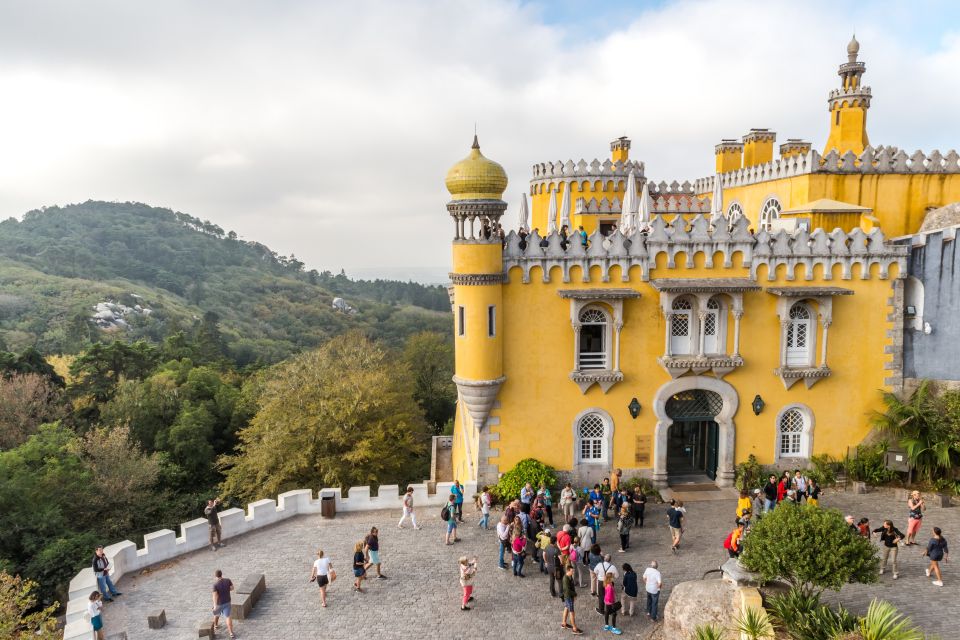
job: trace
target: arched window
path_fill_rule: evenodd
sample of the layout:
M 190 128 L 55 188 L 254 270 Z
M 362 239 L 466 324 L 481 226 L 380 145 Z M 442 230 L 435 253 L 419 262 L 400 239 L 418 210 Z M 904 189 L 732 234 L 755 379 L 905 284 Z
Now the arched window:
M 805 412 L 797 408 L 791 408 L 782 412 L 778 418 L 777 427 L 777 458 L 804 457 L 809 457 L 809 433 L 810 421 Z
M 704 353 L 709 354 L 722 353 L 721 319 L 721 306 L 719 302 L 716 298 L 711 298 L 706 305 L 706 313 L 703 325 L 704 337 Z
M 905 327 L 918 330 L 923 330 L 924 300 L 924 285 L 920 280 L 913 276 L 908 276 L 905 281 L 904 286 L 904 295 Z
M 588 307 L 580 312 L 579 318 L 580 326 L 580 334 L 578 360 L 578 370 L 609 369 L 608 347 L 609 339 L 608 335 L 609 319 L 606 313 L 600 309 L 593 307 Z
M 813 365 L 812 355 L 813 351 L 813 314 L 806 304 L 799 302 L 790 307 L 786 339 L 786 363 L 788 367 L 809 367 Z
M 775 198 L 769 198 L 764 203 L 761 209 L 759 225 L 761 229 L 770 230 L 772 227 L 772 222 L 779 218 L 782 208 L 780 202 Z
M 683 355 L 692 353 L 691 343 L 692 331 L 692 305 L 688 298 L 680 298 L 675 300 L 672 305 L 672 315 L 670 327 L 671 335 L 671 354 L 676 355 Z
M 588 413 L 581 418 L 577 426 L 578 442 L 577 448 L 579 461 L 589 463 L 601 463 L 607 460 L 607 426 L 602 416 L 596 413 Z
M 743 216 L 744 214 L 742 207 L 739 203 L 733 202 L 729 207 L 727 211 L 727 217 L 730 223 L 736 222 L 739 218 Z

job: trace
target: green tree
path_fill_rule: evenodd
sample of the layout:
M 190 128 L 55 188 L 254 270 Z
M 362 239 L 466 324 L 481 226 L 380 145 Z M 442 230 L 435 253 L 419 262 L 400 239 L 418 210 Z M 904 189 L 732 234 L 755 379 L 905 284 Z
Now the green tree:
M 411 375 L 407 366 L 391 357 L 385 349 L 358 333 L 351 333 L 329 342 L 317 350 L 304 353 L 267 371 L 257 398 L 259 409 L 248 427 L 240 431 L 237 454 L 220 459 L 220 467 L 227 472 L 221 492 L 244 499 L 260 498 L 298 487 L 373 485 L 409 479 L 410 468 L 425 452 L 429 433 L 411 393 Z
M 147 376 L 155 367 L 160 353 L 157 348 L 143 341 L 127 344 L 118 340 L 109 344 L 96 343 L 86 352 L 74 360 L 70 367 L 70 374 L 75 380 L 73 390 L 80 395 L 90 395 L 99 403 L 105 402 L 111 398 L 121 378 L 141 379 Z
M 38 584 L 0 571 L 0 638 L 12 640 L 54 640 L 60 637 L 57 628 L 56 611 L 59 605 L 54 603 L 44 608 L 39 608 L 37 595 Z
M 745 543 L 741 563 L 750 570 L 759 573 L 764 581 L 781 579 L 798 588 L 811 592 L 821 591 L 826 588 L 837 590 L 849 582 L 872 583 L 878 580 L 879 561 L 875 547 L 865 538 L 852 534 L 839 511 L 822 509 L 809 505 L 792 505 L 785 502 L 771 513 L 764 516 L 753 528 Z M 829 553 L 810 553 L 814 549 L 829 550 Z
M 455 385 L 452 380 L 454 364 L 453 346 L 440 333 L 425 331 L 410 336 L 404 345 L 403 359 L 413 373 L 415 386 L 413 396 L 422 410 L 428 423 L 432 426 L 435 434 L 440 434 L 445 424 L 454 416 L 457 396 Z
M 15 374 L 7 378 L 0 376 L 0 449 L 9 449 L 23 443 L 41 424 L 58 419 L 63 413 L 60 390 L 50 383 L 48 378 L 36 373 Z

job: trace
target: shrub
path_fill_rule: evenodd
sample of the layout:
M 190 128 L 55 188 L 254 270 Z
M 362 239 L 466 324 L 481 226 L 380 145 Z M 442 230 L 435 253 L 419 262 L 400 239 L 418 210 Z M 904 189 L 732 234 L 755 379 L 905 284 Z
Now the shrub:
M 849 582 L 872 583 L 878 580 L 879 559 L 875 548 L 868 539 L 852 534 L 841 513 L 836 510 L 825 510 L 808 505 L 795 505 L 784 503 L 758 521 L 745 541 L 741 562 L 747 569 L 759 573 L 764 582 L 782 578 L 793 586 L 809 590 L 838 589 Z M 813 550 L 830 550 L 826 553 L 820 553 Z
M 690 640 L 724 640 L 725 634 L 723 628 L 713 623 L 708 623 L 699 625 L 695 628 L 693 633 L 690 637 Z
M 857 447 L 855 456 L 852 458 L 848 457 L 844 460 L 843 465 L 849 479 L 873 485 L 881 485 L 889 482 L 898 477 L 896 473 L 885 466 L 886 443 L 878 443 L 874 445 L 861 445 Z
M 774 631 L 768 615 L 765 610 L 753 607 L 747 607 L 736 617 L 735 622 L 734 631 L 738 632 L 741 636 L 750 640 L 774 640 Z
M 827 454 L 819 454 L 811 457 L 811 466 L 806 472 L 808 477 L 816 481 L 818 485 L 824 487 L 833 485 L 836 481 L 836 474 L 838 470 L 842 465 L 841 461 L 836 460 Z
M 640 476 L 635 476 L 622 483 L 622 487 L 632 490 L 636 489 L 637 487 L 641 488 L 648 501 L 662 501 L 662 497 L 659 491 L 650 479 Z
M 554 469 L 533 458 L 528 458 L 519 462 L 508 472 L 503 475 L 493 490 L 495 497 L 502 502 L 508 502 L 519 497 L 520 492 L 525 483 L 530 483 L 535 489 L 542 483 L 551 489 L 555 486 L 557 481 Z
M 755 488 L 761 488 L 765 481 L 766 477 L 763 466 L 761 466 L 754 455 L 750 454 L 745 462 L 739 463 L 736 467 L 735 485 L 738 490 L 743 491 L 749 491 Z
M 842 605 L 835 611 L 825 605 L 820 604 L 819 594 L 803 588 L 794 588 L 785 594 L 772 597 L 768 606 L 769 611 L 775 623 L 793 640 L 832 640 L 835 636 L 855 630 L 856 620 Z
M 924 634 L 914 626 L 909 618 L 900 613 L 890 602 L 875 600 L 871 602 L 866 615 L 859 619 L 856 629 L 864 640 L 923 640 Z

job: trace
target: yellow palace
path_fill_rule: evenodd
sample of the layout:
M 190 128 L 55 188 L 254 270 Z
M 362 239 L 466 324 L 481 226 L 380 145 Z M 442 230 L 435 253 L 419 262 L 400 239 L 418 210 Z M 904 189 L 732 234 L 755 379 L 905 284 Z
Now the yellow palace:
M 847 47 L 848 60 L 839 67 L 840 86 L 828 94 L 829 134 L 822 154 L 802 139 L 788 139 L 774 158 L 775 132 L 755 128 L 739 140 L 724 140 L 715 147 L 716 175 L 689 182 L 655 183 L 646 179 L 644 163 L 629 158 L 630 140 L 614 139 L 609 160 L 536 163 L 529 188 L 530 212 L 522 205 L 521 224 L 530 234 L 511 231 L 502 239 L 493 231 L 503 215 L 507 176 L 500 165 L 483 157 L 476 141 L 468 157 L 451 167 L 445 182 L 452 198 L 446 207 L 454 222 L 452 283 L 458 400 L 452 451 L 453 476 L 488 484 L 525 457 L 537 458 L 578 481 L 592 481 L 616 466 L 664 485 L 672 478 L 705 475 L 722 487 L 732 485 L 735 465 L 753 453 L 761 463 L 795 468 L 821 452 L 841 457 L 868 434 L 870 411 L 879 408 L 879 389 L 898 389 L 902 383 L 903 290 L 909 247 L 888 242 L 888 238 L 917 232 L 930 209 L 960 200 L 960 160 L 956 152 L 911 153 L 889 146 L 869 146 L 866 121 L 872 94 L 861 82 L 865 69 L 855 38 Z M 565 227 L 586 232 L 586 244 L 575 234 L 566 241 L 557 231 Z

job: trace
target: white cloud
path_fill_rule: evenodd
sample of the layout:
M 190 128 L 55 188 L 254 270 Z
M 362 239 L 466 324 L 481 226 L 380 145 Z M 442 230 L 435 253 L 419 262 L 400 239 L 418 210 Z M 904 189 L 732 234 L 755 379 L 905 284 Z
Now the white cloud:
M 757 126 L 773 128 L 781 138 L 804 137 L 822 146 L 827 130 L 826 95 L 837 83 L 836 69 L 855 24 L 874 94 L 869 127 L 872 141 L 911 149 L 958 146 L 960 36 L 949 30 L 950 3 L 877 4 L 714 2 L 675 2 L 642 11 L 628 3 L 616 9 L 623 19 L 607 33 L 590 32 L 574 14 L 558 19 L 556 6 L 505 2 L 209 2 L 130 3 L 104 0 L 81 3 L 64 1 L 3 5 L 0 16 L 0 218 L 43 205 L 98 198 L 139 200 L 190 212 L 322 268 L 447 266 L 452 227 L 446 216 L 443 178 L 449 165 L 466 154 L 476 121 L 485 154 L 503 163 L 511 179 L 507 194 L 510 222 L 534 161 L 606 157 L 609 140 L 624 133 L 634 138 L 633 155 L 645 161 L 650 178 L 690 180 L 711 172 L 713 143 Z

